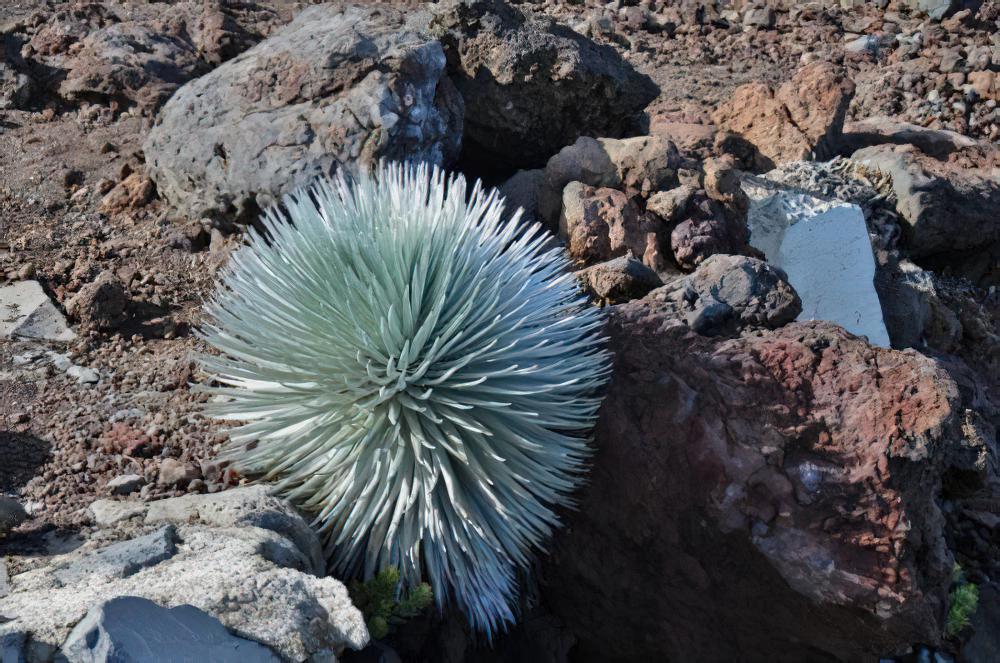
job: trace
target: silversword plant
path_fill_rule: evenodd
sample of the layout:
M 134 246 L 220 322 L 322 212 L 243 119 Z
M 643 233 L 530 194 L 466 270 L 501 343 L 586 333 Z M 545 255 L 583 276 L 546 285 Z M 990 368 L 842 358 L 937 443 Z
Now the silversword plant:
M 585 304 L 563 254 L 541 227 L 521 224 L 519 213 L 507 218 L 497 195 L 425 166 L 382 165 L 372 172 L 320 182 L 283 200 L 285 211 L 269 210 L 262 221 L 267 237 L 255 233 L 233 257 L 208 308 L 202 337 L 220 353 L 204 355 L 202 364 L 215 381 L 207 408 L 213 416 L 234 422 L 227 454 L 246 474 L 275 482 L 278 490 L 317 517 L 334 573 L 368 579 L 387 567 L 397 567 L 406 587 L 428 580 L 440 607 L 453 602 L 466 611 L 472 624 L 489 635 L 512 620 L 518 570 L 527 566 L 558 524 L 553 508 L 568 502 L 586 467 L 588 438 L 609 371 L 600 311 Z

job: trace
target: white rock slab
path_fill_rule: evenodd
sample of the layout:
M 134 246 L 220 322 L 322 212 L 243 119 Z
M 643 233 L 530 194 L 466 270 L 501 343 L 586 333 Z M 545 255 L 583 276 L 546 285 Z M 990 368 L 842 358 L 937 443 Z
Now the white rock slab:
M 66 320 L 45 293 L 38 281 L 18 281 L 0 286 L 0 338 L 11 338 L 15 337 L 59 341 L 68 341 L 77 337 L 69 327 Z
M 871 344 L 889 348 L 890 343 L 874 281 L 876 266 L 863 212 L 856 204 L 826 200 L 755 177 L 747 177 L 742 185 L 751 200 L 748 223 L 751 234 L 750 244 L 764 253 L 768 261 L 784 270 L 801 299 L 803 308 L 798 320 L 823 320 L 835 322 L 854 334 L 867 337 Z

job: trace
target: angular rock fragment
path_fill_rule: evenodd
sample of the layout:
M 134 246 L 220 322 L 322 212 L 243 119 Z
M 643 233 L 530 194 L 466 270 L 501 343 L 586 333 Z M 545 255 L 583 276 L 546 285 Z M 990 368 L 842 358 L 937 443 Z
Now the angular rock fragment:
M 113 327 L 121 322 L 124 318 L 125 309 L 128 303 L 128 296 L 120 279 L 110 271 L 104 271 L 96 279 L 82 287 L 78 293 L 66 303 L 67 312 L 77 319 L 86 324 L 105 329 Z
M 0 338 L 29 338 L 42 340 L 65 341 L 73 340 L 77 335 L 68 327 L 65 319 L 48 297 L 37 281 L 18 281 L 0 286 Z
M 662 283 L 657 273 L 637 259 L 629 256 L 623 256 L 586 268 L 575 273 L 583 288 L 598 304 L 618 304 L 645 296 L 649 291 L 659 287 Z
M 804 66 L 788 81 L 775 90 L 763 83 L 752 83 L 738 87 L 730 100 L 724 103 L 715 111 L 713 118 L 719 128 L 742 136 L 753 144 L 764 158 L 764 162 L 757 164 L 758 169 L 767 170 L 774 165 L 802 159 L 824 159 L 833 156 L 838 148 L 848 106 L 854 93 L 854 83 L 833 65 L 827 62 L 820 61 Z
M 801 301 L 783 271 L 756 258 L 730 255 L 713 255 L 700 264 L 693 273 L 649 297 L 659 302 L 671 297 L 683 315 L 688 325 L 700 334 L 715 335 L 749 327 L 774 329 L 793 321 L 802 309 Z
M 801 320 L 828 320 L 841 325 L 850 332 L 867 337 L 872 344 L 887 348 L 890 343 L 874 281 L 876 267 L 864 214 L 858 206 L 838 201 L 828 201 L 757 178 L 746 178 L 743 185 L 751 200 L 748 222 L 751 245 L 762 252 L 770 263 L 783 269 L 802 300 Z

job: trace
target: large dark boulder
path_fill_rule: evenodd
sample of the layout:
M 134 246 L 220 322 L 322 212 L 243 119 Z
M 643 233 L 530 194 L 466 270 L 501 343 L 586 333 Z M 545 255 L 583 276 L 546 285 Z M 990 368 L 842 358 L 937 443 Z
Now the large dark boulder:
M 949 467 L 968 466 L 979 442 L 963 438 L 960 390 L 941 366 L 921 354 L 876 348 L 829 322 L 792 323 L 775 330 L 747 329 L 737 335 L 710 337 L 696 333 L 656 290 L 645 298 L 612 308 L 609 329 L 615 369 L 595 432 L 596 453 L 589 482 L 557 541 L 545 572 L 543 602 L 577 639 L 575 661 L 859 661 L 904 652 L 914 641 L 934 645 L 941 637 L 953 559 L 945 542 L 944 519 L 938 505 L 943 477 Z
M 638 113 L 658 95 L 658 89 L 649 77 L 635 71 L 612 47 L 599 44 L 546 17 L 521 10 L 502 0 L 445 0 L 435 12 L 431 29 L 446 47 L 449 74 L 466 101 L 465 148 L 477 160 L 519 167 L 540 167 L 553 154 L 582 135 L 618 137 L 631 128 Z

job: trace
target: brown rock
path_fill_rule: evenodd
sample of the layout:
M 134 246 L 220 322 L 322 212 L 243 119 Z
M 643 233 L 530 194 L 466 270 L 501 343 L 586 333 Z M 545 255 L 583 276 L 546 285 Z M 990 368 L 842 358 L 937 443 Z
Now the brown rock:
M 684 152 L 697 153 L 708 150 L 714 144 L 716 129 L 710 125 L 685 122 L 679 122 L 660 117 L 653 117 L 650 122 L 650 133 L 669 140 Z
M 152 111 L 165 101 L 180 85 L 204 72 L 205 66 L 192 46 L 187 40 L 180 22 L 165 20 L 152 26 L 131 22 L 116 23 L 92 32 L 82 40 L 80 50 L 71 61 L 71 65 L 58 91 L 68 99 L 78 101 L 97 99 L 137 104 L 142 110 Z
M 125 309 L 128 303 L 128 297 L 123 284 L 115 274 L 109 271 L 104 271 L 94 281 L 82 287 L 76 295 L 66 303 L 66 308 L 68 313 L 81 322 L 101 328 L 111 328 L 123 321 Z
M 187 486 L 190 482 L 200 478 L 200 472 L 199 468 L 189 463 L 182 462 L 172 458 L 166 458 L 161 463 L 157 480 L 157 484 L 161 486 L 174 487 L 174 486 L 181 487 Z
M 588 293 L 594 301 L 600 304 L 618 304 L 642 297 L 662 284 L 656 272 L 633 257 L 624 256 L 580 270 L 576 274 L 584 291 Z
M 799 69 L 793 77 L 776 90 L 763 83 L 752 83 L 738 87 L 730 101 L 721 105 L 713 115 L 713 119 L 721 129 L 739 134 L 751 142 L 771 164 L 760 164 L 760 167 L 803 159 L 827 159 L 836 152 L 848 106 L 854 93 L 854 83 L 832 64 L 820 60 Z
M 152 201 L 156 192 L 155 186 L 150 178 L 140 173 L 132 173 L 126 177 L 106 194 L 102 199 L 99 206 L 99 211 L 106 214 L 118 213 L 142 207 Z
M 641 212 L 637 206 L 627 195 L 616 189 L 606 188 L 597 189 L 577 182 L 572 182 L 565 187 L 563 198 L 563 208 L 559 223 L 559 236 L 566 244 L 571 257 L 584 263 L 591 264 L 630 254 L 642 261 L 655 270 L 663 268 L 659 247 L 663 239 L 659 234 L 666 230 L 659 219 L 653 215 Z
M 553 227 L 559 217 L 563 191 L 567 184 L 573 181 L 596 187 L 609 187 L 622 189 L 629 193 L 650 193 L 674 187 L 678 184 L 677 171 L 680 161 L 676 147 L 667 140 L 654 136 L 640 136 L 626 139 L 618 139 L 581 137 L 575 143 L 564 148 L 549 159 L 545 167 L 539 192 L 538 207 L 541 219 Z
M 954 381 L 932 360 L 916 353 L 877 349 L 830 323 L 798 323 L 725 340 L 700 336 L 649 297 L 611 309 L 610 346 L 617 360 L 595 434 L 594 473 L 555 544 L 542 599 L 578 640 L 574 656 L 587 661 L 728 660 L 871 660 L 907 650 L 913 642 L 939 642 L 952 563 L 937 502 L 948 455 L 962 444 L 960 399 Z
M 674 228 L 670 236 L 670 246 L 677 264 L 683 269 L 691 271 L 712 254 L 736 254 L 745 251 L 747 236 L 746 225 L 731 214 L 718 202 L 709 198 L 702 192 L 688 205 L 689 217 Z
M 997 87 L 996 78 L 996 73 L 992 71 L 976 71 L 968 74 L 968 83 L 973 86 L 979 96 L 985 99 L 996 99 L 1000 98 Z

